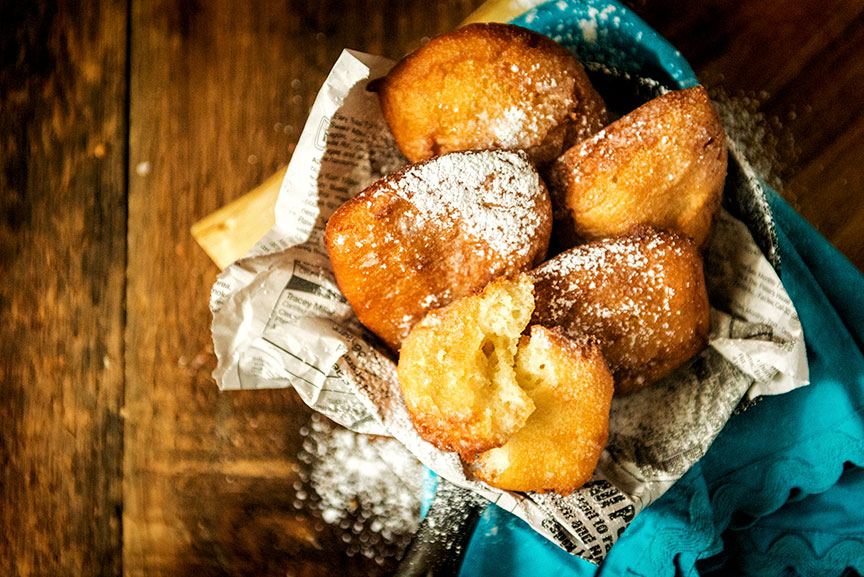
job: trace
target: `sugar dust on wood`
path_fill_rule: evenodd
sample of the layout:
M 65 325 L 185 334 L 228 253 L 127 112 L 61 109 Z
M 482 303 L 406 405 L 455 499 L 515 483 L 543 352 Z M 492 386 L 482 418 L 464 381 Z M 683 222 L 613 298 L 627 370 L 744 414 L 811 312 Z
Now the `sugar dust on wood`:
M 303 448 L 297 459 L 309 466 L 303 484 L 295 488 L 294 507 L 308 512 L 341 531 L 340 539 L 345 544 L 345 554 L 350 556 L 360 555 L 382 565 L 389 560 L 400 558 L 418 527 L 420 512 L 420 499 L 423 476 L 422 466 L 403 446 L 393 439 L 357 434 L 334 424 L 323 416 L 313 413 L 308 424 L 299 431 L 304 438 Z

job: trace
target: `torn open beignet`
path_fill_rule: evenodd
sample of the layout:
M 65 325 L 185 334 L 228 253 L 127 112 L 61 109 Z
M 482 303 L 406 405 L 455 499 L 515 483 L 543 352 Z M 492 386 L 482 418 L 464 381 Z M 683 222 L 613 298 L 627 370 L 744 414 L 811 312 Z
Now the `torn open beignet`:
M 591 339 L 572 340 L 556 329 L 533 325 L 528 336 L 523 336 L 517 352 L 515 368 L 517 382 L 533 401 L 535 409 L 526 422 L 504 445 L 478 455 L 473 474 L 490 485 L 506 490 L 543 492 L 552 491 L 567 495 L 590 479 L 608 439 L 609 414 L 614 387 L 612 378 L 598 344 Z
M 534 309 L 533 285 L 528 275 L 522 274 L 516 277 L 497 279 L 477 295 L 466 297 L 432 313 L 414 327 L 403 344 L 398 367 L 399 380 L 410 416 L 419 435 L 440 449 L 458 452 L 467 463 L 475 465 L 475 475 L 491 485 L 511 490 L 570 492 L 590 478 L 606 442 L 613 381 L 597 344 L 591 339 L 572 340 L 557 330 L 533 325 L 529 336 L 523 335 Z

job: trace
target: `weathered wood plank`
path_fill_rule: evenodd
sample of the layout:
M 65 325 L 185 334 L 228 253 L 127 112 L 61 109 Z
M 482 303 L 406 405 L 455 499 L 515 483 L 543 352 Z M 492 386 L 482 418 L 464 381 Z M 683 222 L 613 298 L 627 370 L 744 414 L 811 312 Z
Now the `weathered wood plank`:
M 126 2 L 106 1 L 97 3 L 9 2 L 0 3 L 0 286 L 0 575 L 119 575 L 121 571 L 121 497 L 124 291 L 126 218 L 125 191 L 126 141 Z
M 795 138 L 799 156 L 799 167 L 791 177 L 787 191 L 790 200 L 807 220 L 824 235 L 860 269 L 864 271 L 864 244 L 861 239 L 864 228 L 864 203 L 861 196 L 864 188 L 864 62 L 864 5 L 860 14 L 826 49 L 819 59 L 813 60 L 803 69 L 799 80 L 780 93 L 769 104 L 794 116 Z
M 309 413 L 291 390 L 220 394 L 210 376 L 214 363 L 210 341 L 207 295 L 218 271 L 188 233 L 192 223 L 250 189 L 287 162 L 318 89 L 343 46 L 399 56 L 427 36 L 456 25 L 477 3 L 340 3 L 310 1 L 286 3 L 201 2 L 191 7 L 180 2 L 133 2 L 131 25 L 129 240 L 124 495 L 124 570 L 130 575 L 236 574 L 277 575 L 372 574 L 393 569 L 362 557 L 347 557 L 341 535 L 294 505 L 300 468 L 301 433 Z

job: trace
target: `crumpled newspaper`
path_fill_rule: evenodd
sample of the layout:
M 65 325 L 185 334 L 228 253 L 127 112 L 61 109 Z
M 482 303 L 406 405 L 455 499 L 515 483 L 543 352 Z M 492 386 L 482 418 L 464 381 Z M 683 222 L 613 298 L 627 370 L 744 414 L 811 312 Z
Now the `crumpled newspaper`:
M 427 467 L 455 484 L 472 489 L 527 521 L 534 529 L 568 551 L 597 564 L 637 513 L 659 497 L 703 455 L 741 401 L 781 393 L 808 384 L 808 370 L 801 326 L 792 303 L 759 245 L 776 261 L 771 235 L 773 224 L 759 182 L 733 148 L 724 202 L 760 232 L 757 245 L 747 226 L 723 209 L 706 256 L 705 269 L 712 310 L 711 345 L 668 378 L 638 393 L 612 401 L 609 442 L 592 480 L 570 495 L 519 493 L 497 490 L 471 478 L 456 454 L 439 451 L 419 437 L 412 425 L 397 382 L 395 361 L 358 321 L 337 287 L 323 243 L 325 221 L 337 207 L 374 181 L 405 164 L 382 117 L 376 94 L 365 90 L 369 80 L 383 76 L 394 63 L 384 58 L 346 50 L 336 63 L 317 98 L 285 176 L 276 207 L 276 224 L 246 256 L 224 270 L 212 290 L 213 336 L 218 365 L 213 375 L 222 389 L 294 387 L 309 406 L 354 431 L 396 437 Z

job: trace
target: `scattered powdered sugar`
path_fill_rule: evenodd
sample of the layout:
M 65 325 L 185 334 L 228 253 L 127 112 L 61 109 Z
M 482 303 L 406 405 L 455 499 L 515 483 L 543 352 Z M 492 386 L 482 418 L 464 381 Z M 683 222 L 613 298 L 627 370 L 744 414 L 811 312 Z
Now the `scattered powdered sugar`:
M 596 20 L 582 19 L 577 21 L 583 36 L 584 41 L 592 44 L 597 41 L 597 24 Z
M 420 224 L 435 223 L 443 228 L 460 227 L 467 236 L 485 241 L 493 251 L 501 255 L 525 257 L 534 247 L 534 241 L 544 223 L 542 205 L 546 196 L 544 187 L 537 172 L 524 153 L 500 150 L 459 152 L 447 154 L 410 166 L 391 183 L 396 194 L 410 203 L 417 211 L 415 222 Z
M 416 458 L 395 439 L 358 434 L 334 424 L 323 416 L 313 414 L 308 425 L 300 430 L 305 439 L 299 459 L 309 465 L 308 484 L 318 499 L 311 499 L 300 487 L 297 497 L 305 497 L 305 507 L 328 524 L 339 528 L 349 556 L 361 555 L 381 565 L 386 561 L 400 558 L 418 527 L 424 470 Z
M 778 191 L 783 191 L 783 180 L 789 177 L 797 160 L 797 152 L 791 132 L 783 123 L 778 116 L 767 116 L 759 110 L 761 104 L 769 95 L 765 92 L 758 94 L 754 93 L 731 95 L 718 86 L 708 91 L 730 141 L 734 142 L 755 171 L 770 186 Z M 792 114 L 789 119 L 795 119 Z
M 579 19 L 577 22 L 579 28 L 582 33 L 583 40 L 587 43 L 592 44 L 596 43 L 598 38 L 598 27 L 599 21 L 604 21 L 608 19 L 609 15 L 616 10 L 615 6 L 609 5 L 601 11 L 593 7 L 588 7 L 588 18 L 584 19 Z M 616 26 L 619 23 L 615 22 Z

